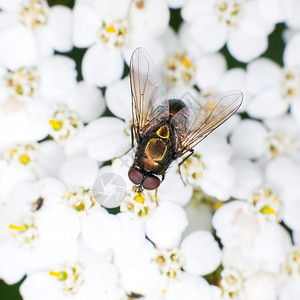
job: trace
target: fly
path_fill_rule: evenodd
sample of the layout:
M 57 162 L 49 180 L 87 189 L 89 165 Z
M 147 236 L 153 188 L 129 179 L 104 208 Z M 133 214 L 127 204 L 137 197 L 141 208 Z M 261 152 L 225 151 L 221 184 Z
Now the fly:
M 155 66 L 146 50 L 141 48 L 137 48 L 132 55 L 130 63 L 130 79 L 132 98 L 132 113 L 133 123 L 131 128 L 132 136 L 132 148 L 136 142 L 134 161 L 128 172 L 129 178 L 134 185 L 134 190 L 140 193 L 144 190 L 157 190 L 161 183 L 165 179 L 165 174 L 171 163 L 186 154 L 188 154 L 181 162 L 178 167 L 194 152 L 193 148 L 201 141 L 236 112 L 242 103 L 243 95 L 241 91 L 231 91 L 208 96 L 200 99 L 194 99 L 188 92 L 181 99 L 168 99 L 165 92 L 159 72 Z

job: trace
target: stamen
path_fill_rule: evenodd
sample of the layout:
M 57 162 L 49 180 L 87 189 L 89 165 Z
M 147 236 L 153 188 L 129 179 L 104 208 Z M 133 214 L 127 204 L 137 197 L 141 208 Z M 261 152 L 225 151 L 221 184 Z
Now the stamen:
M 59 278 L 58 279 L 62 281 L 63 281 L 67 279 L 68 277 L 68 276 L 67 272 L 63 271 L 58 273 L 59 272 L 51 271 L 50 270 L 49 275 Z
M 115 30 L 114 26 L 110 25 L 112 26 L 110 26 L 107 28 L 107 32 L 111 33 L 115 32 Z
M 49 275 L 54 276 L 58 278 L 62 275 L 61 274 L 53 271 L 51 271 L 50 270 Z
M 188 60 L 185 56 L 182 60 L 183 65 L 186 67 L 190 67 L 191 64 L 189 60 Z
M 265 206 L 261 208 L 260 212 L 267 214 L 276 214 L 276 211 L 273 209 L 267 206 Z
M 49 123 L 53 128 L 55 131 L 59 131 L 62 127 L 63 126 L 63 122 L 61 121 L 57 121 L 53 119 L 49 121 Z
M 9 226 L 10 229 L 22 230 L 25 228 L 23 226 L 19 226 L 11 224 Z
M 29 155 L 24 155 L 26 154 L 20 156 L 20 161 L 24 164 L 28 164 L 30 160 L 31 159 L 27 156 Z
M 140 203 L 144 203 L 144 199 L 145 200 L 143 196 L 142 197 L 141 193 L 137 193 L 139 194 L 135 196 L 134 199 L 136 202 Z

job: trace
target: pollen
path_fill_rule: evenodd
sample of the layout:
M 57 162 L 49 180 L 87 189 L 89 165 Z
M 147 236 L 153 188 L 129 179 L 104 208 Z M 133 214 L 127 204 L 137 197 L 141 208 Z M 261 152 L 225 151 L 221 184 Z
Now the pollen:
M 25 229 L 21 226 L 19 226 L 11 224 L 9 226 L 10 229 L 17 230 L 22 230 Z
M 215 204 L 214 209 L 215 211 L 219 209 L 219 208 L 223 206 L 224 203 L 222 202 Z
M 51 271 L 50 270 L 49 275 L 54 276 L 58 278 L 59 278 L 61 274 L 57 272 Z
M 53 119 L 49 121 L 49 123 L 53 128 L 55 131 L 59 131 L 62 127 L 63 126 L 63 122 L 61 121 L 57 121 Z
M 67 279 L 68 277 L 67 271 L 66 273 L 65 271 L 59 272 L 51 271 L 50 270 L 49 275 L 56 277 L 60 280 L 63 281 Z
M 115 30 L 114 26 L 110 25 L 112 26 L 107 27 L 107 32 L 111 33 L 115 32 Z
M 259 210 L 263 213 L 268 214 L 276 214 L 276 211 L 273 209 L 267 206 L 265 206 Z
M 30 157 L 29 159 L 28 155 L 24 155 L 26 154 L 22 155 L 21 154 L 20 159 L 21 163 L 25 164 L 25 165 L 29 163 L 30 161 Z
M 188 68 L 188 66 L 189 68 L 191 64 L 190 60 L 185 57 L 184 57 L 181 62 L 182 62 L 183 65 Z
M 143 196 L 139 193 L 139 194 L 134 197 L 134 200 L 139 203 L 144 203 L 145 200 Z

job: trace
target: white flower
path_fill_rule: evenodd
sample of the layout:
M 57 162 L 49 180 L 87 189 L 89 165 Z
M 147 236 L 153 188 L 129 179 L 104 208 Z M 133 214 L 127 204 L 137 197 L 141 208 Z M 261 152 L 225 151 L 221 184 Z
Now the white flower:
M 266 162 L 281 156 L 287 156 L 299 160 L 299 151 L 300 147 L 299 132 L 295 123 L 289 115 L 283 117 L 266 121 L 264 124 L 254 120 L 244 120 L 240 122 L 233 131 L 230 140 L 235 154 L 239 157 L 250 159 L 256 159 L 265 163 Z
M 180 240 L 182 232 L 183 232 L 187 225 L 187 219 L 184 210 L 177 204 L 173 203 L 170 201 L 159 201 L 159 205 L 155 202 L 154 195 L 146 191 L 144 191 L 142 195 L 136 194 L 135 192 L 131 192 L 124 200 L 121 204 L 120 208 L 121 212 L 124 212 L 136 220 L 139 220 L 145 223 L 145 232 L 149 239 L 154 243 L 166 248 L 176 246 Z
M 17 282 L 26 274 L 49 267 L 62 261 L 67 257 L 72 257 L 76 248 L 76 239 L 78 235 L 79 227 L 79 222 L 73 219 L 67 211 L 59 208 L 55 204 L 60 201 L 60 195 L 59 190 L 63 189 L 59 181 L 48 178 L 34 183 L 25 183 L 21 185 L 11 194 L 10 201 L 6 210 L 5 227 L 1 229 L 1 237 L 0 258 L 1 264 L 0 277 L 10 284 Z
M 0 17 L 4 21 L 0 31 L 0 42 L 2 46 L 0 50 L 0 63 L 11 69 L 16 69 L 24 66 L 33 65 L 39 62 L 43 58 L 51 55 L 56 51 L 66 52 L 72 49 L 71 38 L 71 10 L 65 6 L 57 6 L 49 7 L 47 0 L 18 0 L 7 3 L 1 2 L 0 6 L 2 10 Z M 5 20 L 11 20 L 6 23 Z
M 61 164 L 64 158 L 63 149 L 53 141 L 45 141 L 41 143 L 37 143 L 33 142 L 8 145 L 1 147 L 1 159 L 0 186 L 1 193 L 0 193 L 2 200 L 7 201 L 9 192 L 18 184 L 25 180 L 35 179 L 46 176 L 57 176 Z
M 196 187 L 200 187 L 207 195 L 213 196 L 222 201 L 227 200 L 230 196 L 231 190 L 233 187 L 235 176 L 233 168 L 229 163 L 232 154 L 230 146 L 228 145 L 223 137 L 212 135 L 195 147 L 195 154 L 193 155 L 184 162 L 180 168 L 181 173 L 184 181 Z
M 72 261 L 71 259 L 67 259 L 65 264 L 57 265 L 52 265 L 55 270 L 36 272 L 28 276 L 19 289 L 24 300 L 29 299 L 36 300 L 41 298 L 46 299 L 77 299 L 75 300 L 88 299 L 94 300 L 101 298 L 111 300 L 119 299 L 120 291 L 117 285 L 118 281 L 118 277 L 116 268 L 111 263 L 99 261 L 86 264 L 81 262 L 80 258 Z
M 229 267 L 237 269 L 241 271 L 250 273 L 259 270 L 269 272 L 276 272 L 283 259 L 283 255 L 290 246 L 290 238 L 286 230 L 277 223 L 271 223 L 260 217 L 252 213 L 251 207 L 248 203 L 241 201 L 233 201 L 222 206 L 215 214 L 212 220 L 214 227 L 224 246 L 224 252 L 223 265 Z
M 110 2 L 96 1 L 93 4 L 82 1 L 77 3 L 74 8 L 74 25 L 73 38 L 75 46 L 83 48 L 89 47 L 83 58 L 82 65 L 82 72 L 85 80 L 98 86 L 106 86 L 120 79 L 123 73 L 124 64 L 123 55 L 127 63 L 129 61 L 130 55 L 137 45 L 146 44 L 151 45 L 151 43 L 158 44 L 158 42 L 149 38 L 161 33 L 167 28 L 169 17 L 169 11 L 166 3 L 159 1 L 136 1 L 131 5 L 129 1 L 124 1 L 121 6 L 117 1 Z
M 220 262 L 221 256 L 221 252 L 217 244 L 210 233 L 205 231 L 197 231 L 184 238 L 179 248 L 159 249 L 161 250 L 154 249 L 151 254 L 147 262 L 134 266 L 124 273 L 122 279 L 122 283 L 125 289 L 151 298 L 168 299 L 186 299 L 186 294 L 191 299 L 198 299 L 200 294 L 202 299 L 211 299 L 211 295 L 207 284 L 204 279 L 197 276 L 207 274 L 216 269 Z
M 220 289 L 213 286 L 214 299 L 217 300 L 237 299 L 254 300 L 258 299 L 263 300 L 273 300 L 277 299 L 277 293 L 278 289 L 276 285 L 277 284 L 276 277 L 269 274 L 261 272 L 257 272 L 249 276 L 242 273 L 233 269 L 226 268 L 222 270 L 221 274 Z
M 293 160 L 286 158 L 278 158 L 269 164 L 266 170 L 266 175 L 272 185 L 277 187 L 277 189 L 281 191 L 282 211 L 282 218 L 289 227 L 294 230 L 300 230 L 299 211 L 299 201 L 298 201 L 300 194 L 298 183 L 300 179 L 300 165 L 295 163 Z
M 299 284 L 300 283 L 299 264 L 300 251 L 299 247 L 293 247 L 287 252 L 286 257 L 286 259 L 283 265 L 281 270 L 283 278 L 283 285 L 280 291 L 279 295 L 279 299 L 281 300 L 285 300 L 289 299 L 294 300 L 298 299 L 300 295 Z
M 46 137 L 47 133 L 47 126 L 46 121 L 51 102 L 56 99 L 66 97 L 76 85 L 76 77 L 75 62 L 71 59 L 57 54 L 46 59 L 34 67 L 21 67 L 15 70 L 9 70 L 0 67 L 0 83 L 1 107 L 0 111 L 1 119 L 0 127 L 1 136 L 8 142 L 19 142 L 23 140 L 40 140 Z
M 59 99 L 56 104 L 53 104 L 51 110 L 51 115 L 48 116 L 48 128 L 50 136 L 52 136 L 55 141 L 64 146 L 67 155 L 71 156 L 82 155 L 86 153 L 85 136 L 84 132 L 85 128 L 84 124 L 93 120 L 100 116 L 105 111 L 105 104 L 100 90 L 94 86 L 83 81 L 78 83 L 77 87 L 70 92 L 67 97 Z
M 300 6 L 298 1 L 290 0 L 286 0 L 288 1 L 280 1 L 280 3 L 283 7 L 286 15 L 286 17 L 285 21 L 287 26 L 292 29 L 300 29 L 300 24 L 298 16 L 300 10 Z
M 300 35 L 298 34 L 293 37 L 286 45 L 283 56 L 284 67 L 283 68 L 271 60 L 266 58 L 261 58 L 249 64 L 247 68 L 247 79 L 249 92 L 255 95 L 247 107 L 247 111 L 252 117 L 266 119 L 277 117 L 284 115 L 290 106 L 296 121 L 298 120 L 298 110 L 300 95 L 300 90 L 299 86 L 300 78 L 300 64 L 299 47 Z
M 267 36 L 273 29 L 273 24 L 265 20 L 258 9 L 259 3 L 255 1 L 223 0 L 214 0 L 204 1 L 190 0 L 183 6 L 182 13 L 183 19 L 188 23 L 187 34 L 191 39 L 190 43 L 194 43 L 200 51 L 212 53 L 217 51 L 223 47 L 226 42 L 231 55 L 240 61 L 247 62 L 257 57 L 265 51 L 267 47 Z

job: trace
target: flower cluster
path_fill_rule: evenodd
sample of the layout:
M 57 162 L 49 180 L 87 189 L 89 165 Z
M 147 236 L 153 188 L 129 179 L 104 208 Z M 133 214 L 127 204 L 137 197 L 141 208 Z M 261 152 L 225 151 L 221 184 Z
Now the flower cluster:
M 103 299 L 110 300 L 300 300 L 300 6 L 297 1 L 240 0 L 71 0 L 69 8 L 58 1 L 33 0 L 0 0 L 0 269 L 0 280 L 12 285 L 23 279 L 19 292 L 24 300 L 56 299 L 63 300 Z M 131 96 L 128 69 L 131 55 L 136 47 L 144 47 L 151 55 L 172 98 L 180 98 L 186 91 L 196 98 L 230 90 L 243 90 L 244 101 L 238 113 L 194 148 L 194 154 L 184 161 L 180 159 L 172 164 L 157 193 L 150 191 L 137 192 L 127 175 L 135 155 L 130 150 L 132 139 Z M 275 51 L 269 44 L 269 35 L 282 27 L 282 62 L 261 55 Z M 180 15 L 180 24 L 173 26 L 173 18 Z M 229 58 L 241 67 L 228 67 Z

